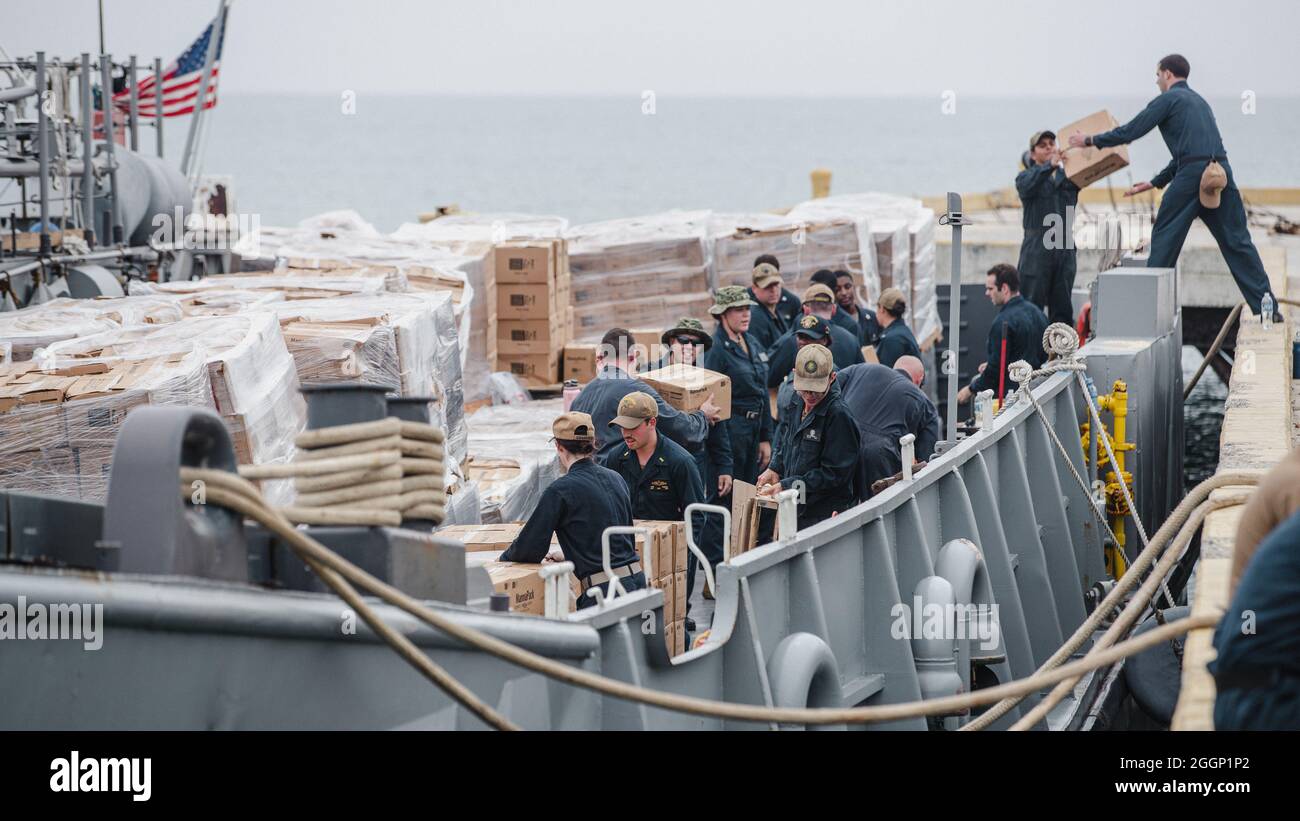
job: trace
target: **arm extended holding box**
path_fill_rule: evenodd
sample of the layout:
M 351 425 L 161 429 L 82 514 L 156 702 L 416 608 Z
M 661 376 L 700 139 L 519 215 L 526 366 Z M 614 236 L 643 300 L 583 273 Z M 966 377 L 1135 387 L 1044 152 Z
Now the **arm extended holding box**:
M 1069 136 L 1069 146 L 1075 148 L 1088 145 L 1103 148 L 1129 144 L 1147 134 L 1168 116 L 1173 99 L 1168 93 L 1162 93 L 1155 98 L 1137 115 L 1127 123 L 1111 130 L 1090 136 L 1081 134 L 1077 132 Z M 1162 188 L 1170 182 L 1176 169 L 1176 161 L 1172 161 L 1149 182 L 1137 183 L 1125 192 L 1125 196 L 1131 196 L 1156 188 Z

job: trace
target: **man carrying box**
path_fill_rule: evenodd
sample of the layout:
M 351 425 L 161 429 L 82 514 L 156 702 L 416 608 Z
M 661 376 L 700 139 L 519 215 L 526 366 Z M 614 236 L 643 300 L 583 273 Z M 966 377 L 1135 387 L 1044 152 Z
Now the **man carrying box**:
M 1056 135 L 1050 131 L 1041 131 L 1031 137 L 1028 166 L 1016 177 L 1016 188 L 1022 204 L 1024 234 L 1017 267 L 1022 279 L 1022 289 L 1029 301 L 1041 308 L 1046 308 L 1051 321 L 1074 325 L 1072 293 L 1076 272 L 1076 253 L 1071 237 L 1074 208 L 1077 204 L 1079 188 L 1065 176 L 1064 163 L 1056 145 Z
M 597 377 L 584 387 L 571 406 L 572 410 L 590 414 L 596 426 L 597 450 L 603 459 L 621 444 L 621 439 L 609 431 L 607 427 L 623 397 L 635 391 L 646 393 L 655 399 L 659 412 L 659 425 L 662 433 L 688 449 L 703 443 L 707 437 L 709 423 L 718 421 L 722 411 L 709 397 L 696 412 L 681 412 L 667 404 L 654 389 L 641 380 L 633 377 L 637 370 L 638 355 L 634 338 L 630 332 L 620 327 L 607 332 L 602 339 L 598 357 Z
M 1170 163 L 1149 182 L 1140 182 L 1125 192 L 1125 197 L 1168 186 L 1160 204 L 1151 239 L 1148 266 L 1154 268 L 1173 268 L 1193 219 L 1200 217 L 1213 235 L 1238 286 L 1251 310 L 1259 315 L 1262 298 L 1268 293 L 1274 302 L 1274 321 L 1282 321 L 1267 276 L 1249 233 L 1244 207 L 1209 103 L 1187 85 L 1190 65 L 1182 55 L 1170 54 L 1157 64 L 1156 83 L 1162 93 L 1129 123 L 1096 135 L 1070 134 L 1070 147 L 1096 146 L 1101 148 L 1129 144 L 1157 126 L 1172 156 Z
M 608 424 L 621 430 L 624 445 L 603 460 L 603 464 L 620 475 L 626 483 L 631 499 L 633 518 L 663 521 L 684 521 L 687 505 L 705 501 L 705 490 L 694 459 L 684 448 L 657 433 L 658 410 L 654 399 L 644 392 L 632 392 L 619 402 L 618 415 Z M 693 584 L 695 566 L 694 553 L 688 559 L 686 584 L 689 592 Z M 693 624 L 687 624 L 687 631 L 693 631 Z
M 556 534 L 565 559 L 572 562 L 583 593 L 577 604 L 579 609 L 595 605 L 596 599 L 586 593 L 591 587 L 611 583 L 602 564 L 602 535 L 609 526 L 632 526 L 631 503 L 626 484 L 618 474 L 594 462 L 595 426 L 589 414 L 571 411 L 558 417 L 553 424 L 553 436 L 562 475 L 544 490 L 535 510 L 511 545 L 500 557 L 500 561 L 540 563 L 550 551 L 552 533 Z M 645 588 L 647 582 L 630 536 L 615 536 L 610 539 L 612 569 L 626 591 Z
M 830 350 L 823 345 L 811 344 L 800 349 L 795 365 L 793 386 L 798 395 L 785 415 L 788 420 L 778 433 L 779 442 L 769 468 L 757 479 L 758 493 L 771 496 L 780 491 L 803 487 L 804 503 L 799 506 L 797 526 L 801 529 L 849 509 L 857 502 L 855 489 L 861 436 L 856 424 L 842 400 Z

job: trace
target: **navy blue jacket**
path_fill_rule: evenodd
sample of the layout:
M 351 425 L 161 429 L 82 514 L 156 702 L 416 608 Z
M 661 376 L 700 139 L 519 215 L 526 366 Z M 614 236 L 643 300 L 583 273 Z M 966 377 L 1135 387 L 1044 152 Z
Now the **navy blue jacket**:
M 851 316 L 836 304 L 830 322 L 844 329 L 856 338 L 860 339 L 861 335 L 861 328 L 858 320 Z
M 876 351 L 879 364 L 892 368 L 897 359 L 905 355 L 911 355 L 919 358 L 921 354 L 918 344 L 914 336 L 903 320 L 899 318 L 881 331 Z
M 596 378 L 587 384 L 573 402 L 570 410 L 589 413 L 595 426 L 598 457 L 604 457 L 623 444 L 621 434 L 608 426 L 616 415 L 619 402 L 627 394 L 638 391 L 646 393 L 655 399 L 658 409 L 658 428 L 661 435 L 665 435 L 687 448 L 702 446 L 708 434 L 708 424 L 703 412 L 684 413 L 667 404 L 651 386 L 615 367 L 607 366 L 599 371 Z
M 732 407 L 730 422 L 750 412 L 761 411 L 758 415 L 759 426 L 757 442 L 771 442 L 771 418 L 767 387 L 769 367 L 769 355 L 748 332 L 744 335 L 748 353 L 732 340 L 719 323 L 713 337 L 714 344 L 705 355 L 704 367 L 729 377 L 731 381 Z M 733 453 L 733 459 L 740 460 L 740 455 Z
M 784 335 L 769 352 L 770 362 L 767 384 L 769 388 L 778 388 L 787 375 L 793 370 L 798 352 L 798 347 L 794 332 L 792 331 Z M 856 336 L 838 325 L 831 323 L 831 352 L 835 367 L 841 368 L 864 362 L 860 344 Z
M 838 384 L 833 382 L 830 392 L 808 415 L 803 416 L 803 399 L 795 392 L 788 407 L 780 409 L 784 421 L 777 433 L 778 444 L 774 444 L 770 469 L 780 476 L 782 489 L 791 489 L 796 481 L 804 482 L 806 502 L 799 510 L 798 526 L 802 528 L 830 517 L 833 512 L 844 512 L 858 502 L 855 487 L 860 440 L 858 429 L 843 401 Z
M 858 337 L 860 346 L 877 345 L 881 329 L 874 312 L 863 308 L 859 306 L 857 311 L 856 324 Z M 852 316 L 837 307 L 838 315 L 842 314 L 852 320 Z
M 1158 127 L 1171 156 L 1170 163 L 1150 180 L 1156 188 L 1163 188 L 1172 180 L 1179 167 L 1197 158 L 1226 158 L 1226 152 L 1212 111 L 1208 103 L 1183 80 L 1175 83 L 1167 90 L 1155 98 L 1129 122 L 1110 131 L 1093 136 L 1093 145 L 1100 147 L 1110 147 L 1131 143 Z
M 976 375 L 970 384 L 972 394 L 991 389 L 997 394 L 999 387 L 999 374 L 1005 375 L 1010 365 L 1018 360 L 1023 359 L 1035 368 L 1041 367 L 1046 357 L 1042 345 L 1042 336 L 1048 324 L 1047 318 L 1041 310 L 1028 301 L 1020 294 L 1001 306 L 990 328 L 987 344 L 987 362 L 983 372 Z M 1019 387 L 1005 376 L 1004 395 Z M 1005 367 L 1002 367 L 1002 342 L 1005 338 L 1006 344 Z
M 871 483 L 895 475 L 902 469 L 899 439 L 909 433 L 917 437 L 914 445 L 916 458 L 925 462 L 932 456 L 940 434 L 939 418 L 934 402 L 904 374 L 879 364 L 861 364 L 839 371 L 837 379 L 844 404 L 857 424 L 860 434 L 859 497 L 869 498 Z
M 604 465 L 619 474 L 626 483 L 631 497 L 633 519 L 684 521 L 685 508 L 690 504 L 704 501 L 705 494 L 701 478 L 693 458 L 685 449 L 663 436 L 659 436 L 655 451 L 643 468 L 636 454 L 624 445 L 604 460 Z
M 513 543 L 501 556 L 502 561 L 540 563 L 549 552 L 553 533 L 557 534 L 565 558 L 574 563 L 576 576 L 580 579 L 602 571 L 601 536 L 608 526 L 632 526 L 632 507 L 626 483 L 616 472 L 596 464 L 589 458 L 576 461 L 566 474 L 553 482 L 544 490 L 536 508 Z M 611 540 L 611 567 L 620 567 L 638 560 L 631 538 L 627 536 L 613 536 Z
M 775 316 L 761 303 L 751 307 L 751 323 L 747 333 L 757 341 L 762 350 L 769 350 L 781 336 L 792 328 L 794 322 L 802 312 L 802 306 L 799 297 L 792 292 L 783 288 L 781 297 L 774 309 Z M 751 287 L 748 291 L 749 299 L 759 302 Z
M 1022 225 L 1024 232 L 1024 239 L 1022 243 L 1022 260 L 1026 252 L 1031 253 L 1065 250 L 1074 251 L 1072 239 L 1072 207 L 1077 205 L 1079 188 L 1067 179 L 1063 169 L 1047 164 L 1036 164 L 1018 173 L 1016 187 L 1022 206 Z M 1059 247 L 1048 248 L 1043 244 L 1044 236 L 1049 230 L 1060 237 L 1061 243 Z M 1049 219 L 1054 214 L 1057 219 Z

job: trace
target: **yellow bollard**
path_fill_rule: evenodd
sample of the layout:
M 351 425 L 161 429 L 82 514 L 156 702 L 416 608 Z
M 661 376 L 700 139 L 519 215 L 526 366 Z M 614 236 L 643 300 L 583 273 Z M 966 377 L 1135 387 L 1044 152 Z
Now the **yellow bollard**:
M 810 173 L 812 185 L 812 196 L 814 199 L 827 197 L 830 195 L 831 183 L 831 170 L 824 168 L 817 168 Z

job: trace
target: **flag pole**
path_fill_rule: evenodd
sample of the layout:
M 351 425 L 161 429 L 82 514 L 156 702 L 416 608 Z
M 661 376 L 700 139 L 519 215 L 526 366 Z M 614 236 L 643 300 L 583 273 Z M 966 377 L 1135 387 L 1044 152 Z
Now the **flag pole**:
M 219 9 L 213 25 L 212 36 L 207 49 L 200 84 L 200 92 L 196 100 L 196 106 L 190 126 L 182 159 L 181 172 L 188 177 L 198 132 L 204 115 L 211 78 L 210 74 L 223 33 L 227 4 L 227 0 L 219 0 Z

